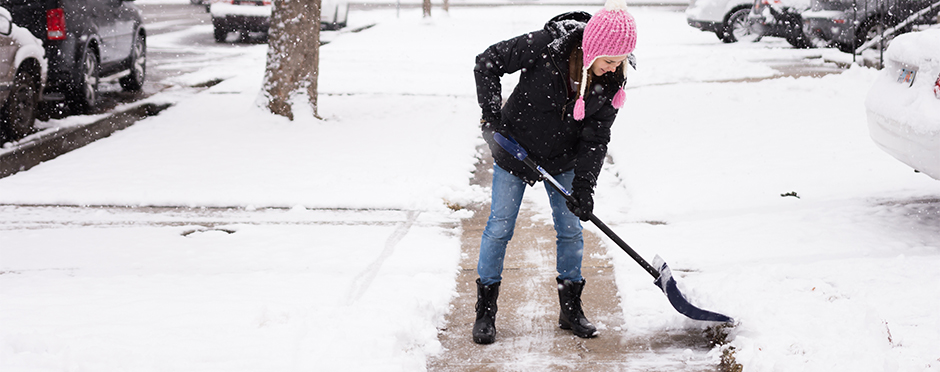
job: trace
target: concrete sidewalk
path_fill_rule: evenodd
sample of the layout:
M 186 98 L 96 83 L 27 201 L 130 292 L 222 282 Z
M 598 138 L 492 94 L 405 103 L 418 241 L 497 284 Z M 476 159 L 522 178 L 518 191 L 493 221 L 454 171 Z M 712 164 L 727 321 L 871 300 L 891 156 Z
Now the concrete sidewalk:
M 706 338 L 699 334 L 674 334 L 655 339 L 639 339 L 631 336 L 623 315 L 620 296 L 615 283 L 614 270 L 600 236 L 584 229 L 585 249 L 582 270 L 587 282 L 582 298 L 586 316 L 597 326 L 601 335 L 592 339 L 582 339 L 558 327 L 559 303 L 555 279 L 555 233 L 551 224 L 533 220 L 534 211 L 524 202 L 513 239 L 508 246 L 498 304 L 499 310 L 496 319 L 497 341 L 490 345 L 473 344 L 471 336 L 475 315 L 477 264 L 480 238 L 489 213 L 489 205 L 473 206 L 474 216 L 463 221 L 461 270 L 457 280 L 458 297 L 453 301 L 446 328 L 438 336 L 446 351 L 429 361 L 428 369 L 432 371 L 571 371 L 618 371 L 631 370 L 654 371 L 715 371 L 717 365 L 704 365 L 683 361 L 682 353 L 708 353 L 709 347 Z M 490 187 L 492 159 L 487 155 L 477 166 L 473 184 Z

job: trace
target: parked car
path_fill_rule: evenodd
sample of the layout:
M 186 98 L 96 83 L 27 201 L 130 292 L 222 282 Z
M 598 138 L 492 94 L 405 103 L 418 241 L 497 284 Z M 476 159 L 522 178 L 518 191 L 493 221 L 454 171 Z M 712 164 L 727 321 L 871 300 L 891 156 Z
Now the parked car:
M 76 112 L 87 112 L 95 107 L 98 101 L 98 87 L 101 77 L 118 76 L 120 84 L 126 91 L 139 91 L 143 87 L 146 69 L 146 34 L 140 11 L 131 0 L 0 0 L 0 5 L 8 9 L 12 15 L 14 22 L 26 28 L 36 37 L 43 40 L 49 68 L 45 99 L 64 99 Z
M 937 0 L 812 0 L 810 10 L 803 13 L 804 31 L 816 46 L 834 46 L 845 53 L 854 53 L 859 46 L 879 35 L 886 29 L 896 26 L 920 11 L 932 6 L 934 8 L 918 16 L 909 24 L 904 26 L 897 34 L 911 31 L 915 25 L 930 24 L 935 23 L 940 7 Z
M 707 32 L 714 32 L 720 40 L 726 43 L 731 43 L 739 41 L 757 41 L 766 36 L 781 37 L 785 38 L 793 45 L 801 48 L 809 46 L 802 32 L 802 20 L 799 13 L 809 8 L 809 0 L 691 0 L 686 12 L 687 22 L 691 26 Z
M 24 137 L 33 130 L 36 114 L 36 109 L 40 99 L 47 75 L 47 63 L 42 43 L 27 30 L 13 23 L 12 17 L 7 9 L 0 7 L 0 144 Z
M 214 30 L 214 37 L 217 42 L 224 42 L 229 32 L 251 32 L 268 33 L 273 6 L 271 0 L 212 0 L 209 6 Z M 349 6 L 348 0 L 321 0 L 321 30 L 337 30 L 346 26 Z
M 809 0 L 755 0 L 752 10 L 748 18 L 752 32 L 762 37 L 767 36 L 780 37 L 786 39 L 788 43 L 797 48 L 808 48 L 812 46 L 803 29 L 802 13 L 810 8 Z
M 688 24 L 705 32 L 714 32 L 719 39 L 726 43 L 730 43 L 742 40 L 755 40 L 758 36 L 753 34 L 748 24 L 748 16 L 754 4 L 754 0 L 691 0 L 685 12 Z
M 900 35 L 894 39 L 885 52 L 885 65 L 870 90 L 865 101 L 870 136 L 881 149 L 911 167 L 940 181 L 940 29 L 929 29 Z

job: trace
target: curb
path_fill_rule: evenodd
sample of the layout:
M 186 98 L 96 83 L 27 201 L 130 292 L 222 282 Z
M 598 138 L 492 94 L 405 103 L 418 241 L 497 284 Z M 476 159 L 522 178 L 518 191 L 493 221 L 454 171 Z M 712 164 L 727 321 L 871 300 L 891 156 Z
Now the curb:
M 61 155 L 84 146 L 99 139 L 107 137 L 113 133 L 127 127 L 144 118 L 157 115 L 158 113 L 171 106 L 171 104 L 161 104 L 147 103 L 116 113 L 89 124 L 76 127 L 58 129 L 35 140 L 19 146 L 11 151 L 0 155 L 0 178 L 6 177 L 21 171 L 27 170 L 46 161 L 53 159 Z

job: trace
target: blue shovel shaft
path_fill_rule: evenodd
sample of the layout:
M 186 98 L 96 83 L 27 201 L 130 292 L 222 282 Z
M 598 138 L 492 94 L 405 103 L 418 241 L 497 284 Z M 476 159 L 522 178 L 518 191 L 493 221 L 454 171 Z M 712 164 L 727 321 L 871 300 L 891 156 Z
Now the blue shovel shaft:
M 655 279 L 654 283 L 662 290 L 673 307 L 682 314 L 692 319 L 706 321 L 711 321 L 732 323 L 733 319 L 727 316 L 698 308 L 688 302 L 684 295 L 680 292 L 668 266 L 657 256 L 655 262 L 658 269 L 644 259 L 595 215 L 591 213 L 588 219 L 601 230 Z M 493 139 L 505 150 L 534 170 L 538 171 L 544 179 L 548 181 L 572 203 L 577 204 L 570 192 L 559 183 L 555 178 L 529 158 L 526 151 L 513 139 L 496 132 Z
M 570 192 L 551 175 L 527 156 L 527 152 L 513 138 L 504 136 L 498 132 L 494 134 L 494 140 L 505 150 L 534 170 L 538 171 L 544 179 L 548 180 L 551 184 L 563 194 L 566 200 L 574 204 L 578 202 L 572 197 Z M 592 213 L 588 218 L 629 255 L 655 279 L 659 279 L 661 275 L 659 271 L 651 265 L 644 259 L 624 241 L 611 230 L 608 226 Z

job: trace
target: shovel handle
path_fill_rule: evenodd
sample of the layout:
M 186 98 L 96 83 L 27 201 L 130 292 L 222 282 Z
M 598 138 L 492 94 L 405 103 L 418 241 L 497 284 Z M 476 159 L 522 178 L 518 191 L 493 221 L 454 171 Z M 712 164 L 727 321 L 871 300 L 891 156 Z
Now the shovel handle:
M 589 219 L 599 228 L 624 251 L 632 258 L 655 279 L 660 279 L 661 273 L 644 259 L 635 251 L 603 222 L 591 212 Z
M 661 265 L 662 271 L 656 269 L 645 260 L 594 214 L 589 212 L 589 219 L 655 279 L 654 284 L 663 291 L 672 306 L 680 313 L 692 319 L 706 321 L 712 321 L 730 323 L 734 322 L 732 318 L 721 314 L 701 309 L 691 304 L 679 290 L 668 266 L 657 257 L 657 265 Z M 494 140 L 503 148 L 528 166 L 537 171 L 559 191 L 564 195 L 565 199 L 574 204 L 578 204 L 568 191 L 552 176 L 528 157 L 526 152 L 516 141 L 497 132 L 494 136 Z
M 550 174 L 528 157 L 527 152 L 513 139 L 496 132 L 493 139 L 505 150 L 534 170 L 540 173 L 542 177 L 550 182 L 552 186 L 562 193 L 566 200 L 577 205 L 577 201 L 572 197 L 571 193 Z M 659 278 L 661 273 L 644 259 L 594 214 L 590 212 L 589 220 L 595 224 L 601 230 L 655 279 Z
M 527 153 L 521 145 L 511 137 L 507 137 L 498 132 L 494 132 L 494 140 L 505 150 L 521 161 L 524 161 L 527 157 Z

